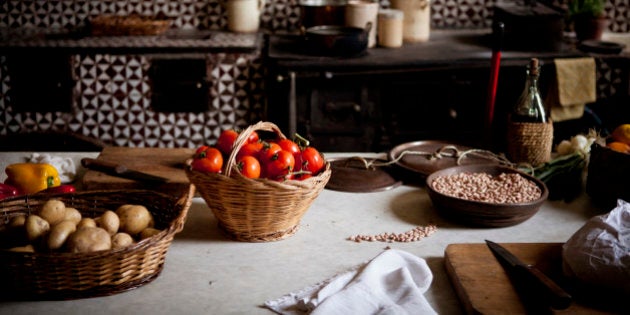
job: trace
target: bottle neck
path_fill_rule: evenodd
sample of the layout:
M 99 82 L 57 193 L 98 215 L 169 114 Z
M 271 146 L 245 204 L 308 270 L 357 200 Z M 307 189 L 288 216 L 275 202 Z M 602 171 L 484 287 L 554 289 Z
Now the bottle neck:
M 547 122 L 547 115 L 538 89 L 539 69 L 532 69 L 529 65 L 526 71 L 527 77 L 524 89 L 522 94 L 516 105 L 516 107 L 512 115 L 512 120 L 519 122 Z
M 538 75 L 532 75 L 530 74 L 527 79 L 525 85 L 524 93 L 528 93 L 531 95 L 538 94 Z

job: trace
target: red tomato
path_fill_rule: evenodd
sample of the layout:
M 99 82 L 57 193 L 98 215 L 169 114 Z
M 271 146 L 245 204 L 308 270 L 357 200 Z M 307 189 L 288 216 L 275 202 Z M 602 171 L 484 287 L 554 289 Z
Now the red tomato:
M 307 147 L 302 150 L 301 157 L 301 170 L 308 171 L 313 175 L 317 175 L 324 167 L 325 161 L 323 157 L 318 150 L 313 147 Z
M 289 139 L 281 139 L 275 142 L 278 143 L 278 144 L 283 150 L 291 152 L 294 156 L 295 157 L 301 153 L 301 149 L 297 143 Z
M 293 172 L 289 172 L 289 173 L 281 177 L 275 179 L 278 181 L 283 181 L 297 179 L 297 178 Z
M 259 135 L 256 131 L 252 131 L 252 132 L 248 137 L 248 143 L 252 143 L 259 142 L 260 138 L 259 139 Z
M 250 155 L 247 155 L 242 157 L 237 160 L 237 168 L 241 173 L 245 177 L 254 179 L 260 177 L 261 171 L 261 166 L 259 162 L 255 157 Z
M 303 180 L 312 177 L 312 175 L 309 171 L 305 170 L 303 170 L 303 164 L 304 166 L 303 159 L 301 153 L 295 157 L 295 172 L 293 172 L 293 177 L 297 180 Z
M 233 129 L 227 129 L 223 131 L 222 131 L 217 141 L 216 146 L 220 151 L 221 152 L 226 155 L 229 155 L 233 147 L 235 141 L 238 136 L 238 132 Z
M 294 168 L 295 164 L 295 158 L 291 152 L 283 150 L 279 150 L 265 165 L 265 176 L 270 179 L 279 180 L 284 180 L 286 176 L 290 174 Z
M 207 145 L 203 145 L 201 146 L 196 150 L 195 154 L 194 158 L 195 157 L 199 154 L 207 149 L 208 147 Z
M 257 141 L 255 142 L 247 143 L 242 146 L 237 155 L 237 160 L 242 157 L 245 156 L 250 156 L 257 157 L 262 150 L 264 145 L 262 142 Z
M 263 142 L 263 147 L 258 156 L 259 161 L 263 164 L 267 164 L 274 156 L 277 152 L 281 151 L 282 149 L 277 143 L 273 142 Z
M 217 173 L 221 172 L 223 164 L 223 157 L 221 152 L 216 148 L 212 147 L 208 147 L 205 151 L 198 153 L 191 164 L 192 169 L 203 172 Z

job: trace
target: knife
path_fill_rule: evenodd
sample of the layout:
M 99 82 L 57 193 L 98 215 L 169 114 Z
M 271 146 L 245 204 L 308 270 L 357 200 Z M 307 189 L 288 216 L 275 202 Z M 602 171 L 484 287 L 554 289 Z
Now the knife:
M 168 179 L 163 177 L 153 175 L 139 171 L 130 169 L 123 165 L 111 163 L 91 158 L 83 158 L 80 163 L 86 168 L 102 172 L 113 176 L 125 178 L 140 181 L 145 181 L 157 183 L 163 183 L 168 181 Z
M 491 241 L 486 240 L 487 245 L 498 260 L 508 273 L 527 284 L 528 293 L 539 295 L 544 303 L 554 309 L 560 310 L 568 308 L 572 302 L 572 296 L 563 289 L 551 279 L 533 265 L 524 263 L 506 249 L 500 245 Z

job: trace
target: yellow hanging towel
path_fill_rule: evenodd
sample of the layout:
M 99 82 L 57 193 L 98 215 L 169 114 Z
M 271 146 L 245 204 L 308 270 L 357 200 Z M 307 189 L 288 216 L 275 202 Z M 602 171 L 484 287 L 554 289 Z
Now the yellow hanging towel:
M 545 103 L 547 103 L 550 110 L 551 119 L 556 122 L 580 118 L 583 116 L 585 105 L 596 101 L 596 64 L 593 58 L 586 57 L 584 58 L 571 58 L 555 59 L 554 61 L 556 72 L 555 80 L 550 86 Z

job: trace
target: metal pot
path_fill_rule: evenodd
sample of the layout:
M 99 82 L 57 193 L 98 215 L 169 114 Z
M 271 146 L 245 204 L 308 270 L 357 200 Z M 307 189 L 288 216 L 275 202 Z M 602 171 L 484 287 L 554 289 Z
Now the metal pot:
M 368 23 L 365 29 L 356 27 L 337 25 L 323 25 L 310 27 L 305 30 L 305 40 L 308 51 L 317 55 L 340 56 L 354 56 L 365 52 L 368 46 L 368 35 L 371 28 L 371 23 Z
M 301 26 L 307 28 L 320 25 L 345 25 L 345 7 L 347 3 L 347 0 L 300 0 L 299 4 L 301 21 Z

